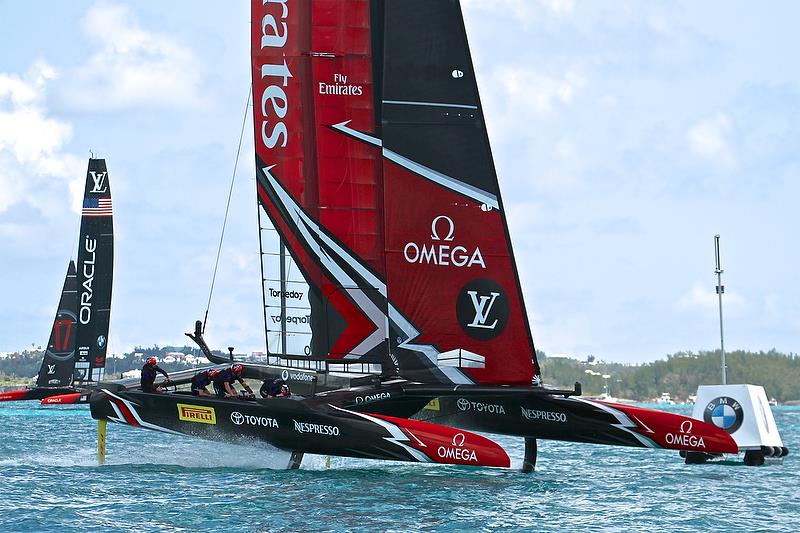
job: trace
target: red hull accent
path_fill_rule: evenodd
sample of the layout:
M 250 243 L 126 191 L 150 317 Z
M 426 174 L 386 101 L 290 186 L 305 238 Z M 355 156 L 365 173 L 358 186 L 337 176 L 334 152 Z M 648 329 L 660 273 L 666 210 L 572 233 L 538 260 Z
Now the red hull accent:
M 75 404 L 80 398 L 82 393 L 78 392 L 76 393 L 72 393 L 53 396 L 45 398 L 41 400 L 41 405 L 69 404 Z
M 504 449 L 498 444 L 485 437 L 463 430 L 420 421 L 373 414 L 372 416 L 388 421 L 400 427 L 411 439 L 411 445 L 435 462 L 443 464 L 451 464 L 510 468 L 510 459 Z
M 29 399 L 28 396 L 30 392 L 28 389 L 19 389 L 0 393 L 0 401 L 20 401 Z
M 710 453 L 728 453 L 735 454 L 739 452 L 738 446 L 732 437 L 722 429 L 712 424 L 671 413 L 655 410 L 606 402 L 598 402 L 623 412 L 639 426 L 639 433 L 667 449 L 685 450 Z

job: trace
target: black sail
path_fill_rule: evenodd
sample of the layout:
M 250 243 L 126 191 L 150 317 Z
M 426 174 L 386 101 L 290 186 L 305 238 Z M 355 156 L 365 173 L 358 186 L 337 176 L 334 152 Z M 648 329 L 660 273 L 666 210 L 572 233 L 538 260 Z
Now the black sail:
M 72 383 L 75 360 L 77 309 L 77 284 L 75 263 L 70 261 L 64 283 L 56 315 L 37 381 L 37 387 L 63 387 L 68 386 Z
M 77 352 L 75 364 L 75 381 L 80 383 L 101 381 L 104 375 L 110 316 L 113 274 L 113 225 L 111 191 L 105 159 L 90 159 L 87 172 L 79 240 L 77 272 L 78 307 L 77 312 Z

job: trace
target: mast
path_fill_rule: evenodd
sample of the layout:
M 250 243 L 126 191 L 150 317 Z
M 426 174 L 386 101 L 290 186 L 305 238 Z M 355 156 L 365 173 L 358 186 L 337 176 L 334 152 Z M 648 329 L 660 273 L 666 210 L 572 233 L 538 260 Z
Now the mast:
M 722 299 L 722 295 L 724 292 L 724 286 L 721 281 L 721 276 L 723 272 L 720 261 L 720 234 L 714 235 L 716 268 L 714 272 L 717 276 L 716 292 L 718 296 L 719 306 L 719 324 L 720 334 L 721 356 L 722 382 L 723 385 L 727 384 L 727 373 L 726 360 L 724 346 L 723 321 Z

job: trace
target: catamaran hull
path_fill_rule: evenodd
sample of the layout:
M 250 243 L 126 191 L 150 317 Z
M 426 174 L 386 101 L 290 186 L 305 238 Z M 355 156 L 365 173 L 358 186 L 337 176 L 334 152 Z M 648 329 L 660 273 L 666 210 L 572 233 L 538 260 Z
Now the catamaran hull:
M 671 449 L 715 453 L 738 453 L 738 446 L 728 433 L 714 425 L 673 413 L 620 404 L 590 400 L 573 396 L 554 395 L 537 388 L 484 387 L 478 386 L 451 389 L 441 388 L 438 395 L 433 393 L 437 388 L 405 383 L 382 388 L 360 388 L 321 395 L 331 401 L 340 401 L 345 408 L 357 408 L 362 411 L 402 416 L 475 431 L 513 436 L 610 445 Z
M 76 389 L 64 388 L 52 388 L 37 387 L 33 388 L 29 388 L 13 390 L 4 392 L 0 392 L 0 402 L 5 401 L 41 400 L 49 397 L 72 393 L 74 393 Z
M 244 443 L 261 441 L 286 451 L 374 459 L 502 467 L 510 467 L 510 461 L 503 448 L 486 438 L 466 431 L 424 422 L 379 415 L 371 415 L 330 405 L 294 399 L 277 399 L 250 401 L 198 397 L 185 394 L 157 394 L 134 391 L 102 389 L 93 393 L 90 404 L 93 418 L 148 429 L 197 437 L 212 440 Z

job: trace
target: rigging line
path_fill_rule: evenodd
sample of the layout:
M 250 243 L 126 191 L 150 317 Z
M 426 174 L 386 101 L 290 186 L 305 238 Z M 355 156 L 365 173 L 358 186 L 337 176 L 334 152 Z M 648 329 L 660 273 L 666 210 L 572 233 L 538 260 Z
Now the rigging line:
M 230 206 L 238 165 L 247 118 L 248 111 L 250 104 L 252 93 L 252 83 L 248 93 L 238 145 L 232 177 L 229 192 L 223 224 L 218 247 L 213 275 L 206 309 L 202 326 L 202 333 L 205 332 L 206 325 L 211 302 L 216 279 L 224 236 L 229 213 Z

